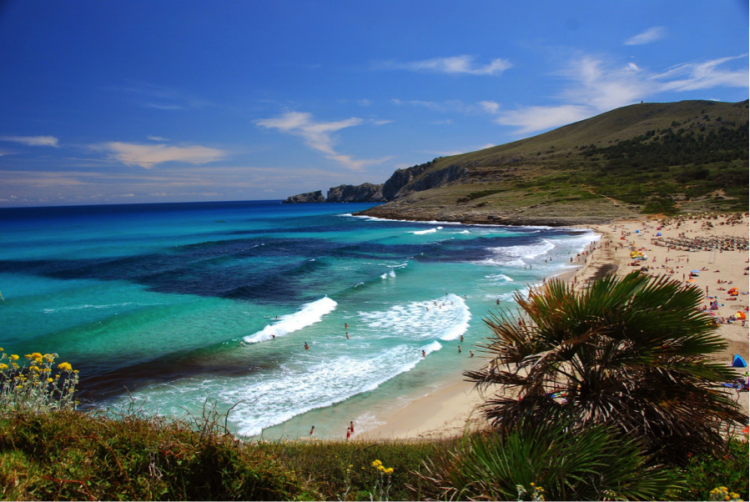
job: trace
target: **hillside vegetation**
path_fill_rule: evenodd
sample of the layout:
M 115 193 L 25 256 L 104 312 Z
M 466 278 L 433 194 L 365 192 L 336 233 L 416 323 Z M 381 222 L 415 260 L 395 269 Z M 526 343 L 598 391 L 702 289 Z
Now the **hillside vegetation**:
M 435 159 L 429 163 L 396 172 L 385 185 L 384 195 L 392 179 L 408 179 L 388 204 L 368 210 L 369 215 L 414 219 L 439 219 L 459 221 L 563 224 L 592 222 L 644 213 L 666 213 L 708 211 L 746 211 L 748 206 L 748 102 L 726 103 L 707 101 L 685 101 L 676 103 L 654 103 L 631 105 L 533 137 L 475 152 Z

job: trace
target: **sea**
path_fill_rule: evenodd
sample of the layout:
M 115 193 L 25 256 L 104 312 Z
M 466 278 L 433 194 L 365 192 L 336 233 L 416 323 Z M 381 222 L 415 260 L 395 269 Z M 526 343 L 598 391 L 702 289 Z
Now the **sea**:
M 394 410 L 459 378 L 463 370 L 483 364 L 478 347 L 491 333 L 482 320 L 501 310 L 514 310 L 513 295 L 571 267 L 570 258 L 598 237 L 591 231 L 567 228 L 466 225 L 452 223 L 395 221 L 352 215 L 374 204 L 283 204 L 279 201 L 247 201 L 0 209 L 0 344 L 8 353 L 53 352 L 79 370 L 81 407 L 115 413 L 131 410 L 172 417 L 200 416 L 207 403 L 228 416 L 228 427 L 240 437 L 272 439 L 306 437 L 314 424 L 317 437 L 341 438 L 351 420 L 360 432 L 376 427 Z

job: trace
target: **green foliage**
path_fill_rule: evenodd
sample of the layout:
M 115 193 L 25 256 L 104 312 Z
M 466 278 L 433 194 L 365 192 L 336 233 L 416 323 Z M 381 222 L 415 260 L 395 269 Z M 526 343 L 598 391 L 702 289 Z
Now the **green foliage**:
M 127 416 L 119 420 L 73 412 L 60 411 L 46 414 L 17 413 L 0 421 L 0 499 L 85 500 L 285 500 L 304 495 L 301 481 L 268 454 L 240 443 L 229 435 L 220 434 L 215 430 L 194 431 L 184 423 L 154 419 L 148 420 Z
M 747 416 L 723 391 L 723 383 L 738 378 L 735 370 L 709 360 L 710 355 L 726 348 L 726 342 L 717 335 L 708 315 L 697 310 L 702 298 L 701 290 L 664 277 L 651 277 L 635 272 L 621 278 L 610 276 L 596 279 L 581 292 L 562 280 L 553 280 L 526 296 L 516 293 L 516 300 L 523 314 L 521 322 L 507 314 L 484 320 L 495 334 L 483 348 L 492 357 L 488 365 L 477 371 L 464 372 L 468 379 L 485 389 L 500 385 L 504 392 L 489 398 L 483 406 L 485 415 L 498 428 L 512 427 L 524 420 L 547 420 L 550 414 L 576 417 L 582 427 L 608 423 L 632 437 L 641 438 L 650 451 L 679 463 L 687 460 L 688 453 L 712 452 L 725 444 L 719 430 L 722 423 L 747 424 Z
M 642 500 L 660 500 L 668 490 L 678 490 L 682 485 L 671 472 L 648 464 L 638 444 L 633 439 L 622 439 L 615 430 L 602 425 L 578 428 L 574 422 L 561 420 L 533 423 L 524 421 L 499 433 L 491 432 L 468 436 L 454 453 L 436 458 L 427 477 L 434 484 L 430 494 L 438 499 L 461 500 L 469 499 L 506 500 L 531 500 L 536 490 L 536 499 L 567 500 L 635 499 Z
M 370 493 L 377 499 L 376 486 L 380 479 L 381 473 L 371 465 L 376 460 L 395 470 L 390 476 L 390 499 L 397 500 L 421 499 L 425 482 L 419 475 L 424 469 L 424 462 L 455 445 L 457 440 L 439 440 L 435 441 L 352 441 L 348 442 L 326 441 L 265 442 L 255 445 L 259 450 L 275 458 L 289 470 L 293 470 L 301 478 L 310 480 L 311 485 L 327 500 L 345 499 L 341 494 L 348 493 L 348 500 L 370 500 Z
M 645 214 L 658 214 L 673 215 L 677 213 L 678 211 L 673 200 L 668 197 L 655 197 L 645 205 L 642 211 Z
M 685 484 L 682 489 L 669 491 L 667 499 L 672 500 L 709 500 L 711 489 L 722 486 L 727 487 L 730 491 L 737 492 L 744 501 L 750 499 L 750 494 L 748 486 L 748 472 L 750 468 L 748 454 L 748 442 L 734 439 L 728 442 L 728 449 L 724 451 L 716 451 L 711 454 L 697 455 L 691 457 L 685 469 L 675 475 L 685 479 Z

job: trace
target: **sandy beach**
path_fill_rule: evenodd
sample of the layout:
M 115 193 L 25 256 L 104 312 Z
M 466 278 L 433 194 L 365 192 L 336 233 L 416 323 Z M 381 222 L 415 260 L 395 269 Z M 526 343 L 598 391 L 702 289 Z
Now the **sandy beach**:
M 717 319 L 719 335 L 727 341 L 728 347 L 716 356 L 717 361 L 730 365 L 735 353 L 748 360 L 748 323 L 729 320 L 739 312 L 747 313 L 750 296 L 748 292 L 748 218 L 706 217 L 694 218 L 684 216 L 678 219 L 664 220 L 658 218 L 616 221 L 610 224 L 590 225 L 586 227 L 601 235 L 601 239 L 571 262 L 580 267 L 558 276 L 581 287 L 591 278 L 609 273 L 621 275 L 646 267 L 651 275 L 667 275 L 677 280 L 696 285 L 704 294 L 704 306 Z M 357 435 L 366 439 L 429 438 L 459 435 L 468 427 L 481 425 L 480 413 L 477 408 L 484 400 L 472 384 L 459 378 L 441 389 L 411 402 L 384 419 L 386 423 Z M 730 395 L 738 400 L 748 413 L 748 392 L 738 393 L 731 389 Z M 745 248 L 730 250 L 732 243 L 744 239 Z M 630 256 L 634 249 L 645 258 L 636 260 Z M 718 242 L 723 243 L 725 249 L 708 248 Z M 738 288 L 737 296 L 728 295 L 731 288 Z M 718 309 L 710 310 L 710 302 L 717 302 Z M 477 366 L 486 360 L 477 355 Z

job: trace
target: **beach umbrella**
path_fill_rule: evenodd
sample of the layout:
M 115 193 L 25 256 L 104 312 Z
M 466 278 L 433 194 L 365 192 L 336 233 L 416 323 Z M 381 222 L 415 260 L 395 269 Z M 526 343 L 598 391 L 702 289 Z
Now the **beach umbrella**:
M 691 273 L 694 274 L 698 274 L 701 272 L 698 270 L 692 270 Z
M 658 236 L 662 236 L 661 232 L 657 232 L 656 236 L 657 235 Z
M 692 283 L 697 282 L 693 279 L 689 279 L 687 282 L 691 282 Z
M 736 354 L 733 359 L 732 367 L 747 367 L 747 363 L 746 362 L 740 355 Z
M 737 311 L 736 316 L 736 318 L 743 320 L 747 319 L 745 312 Z

